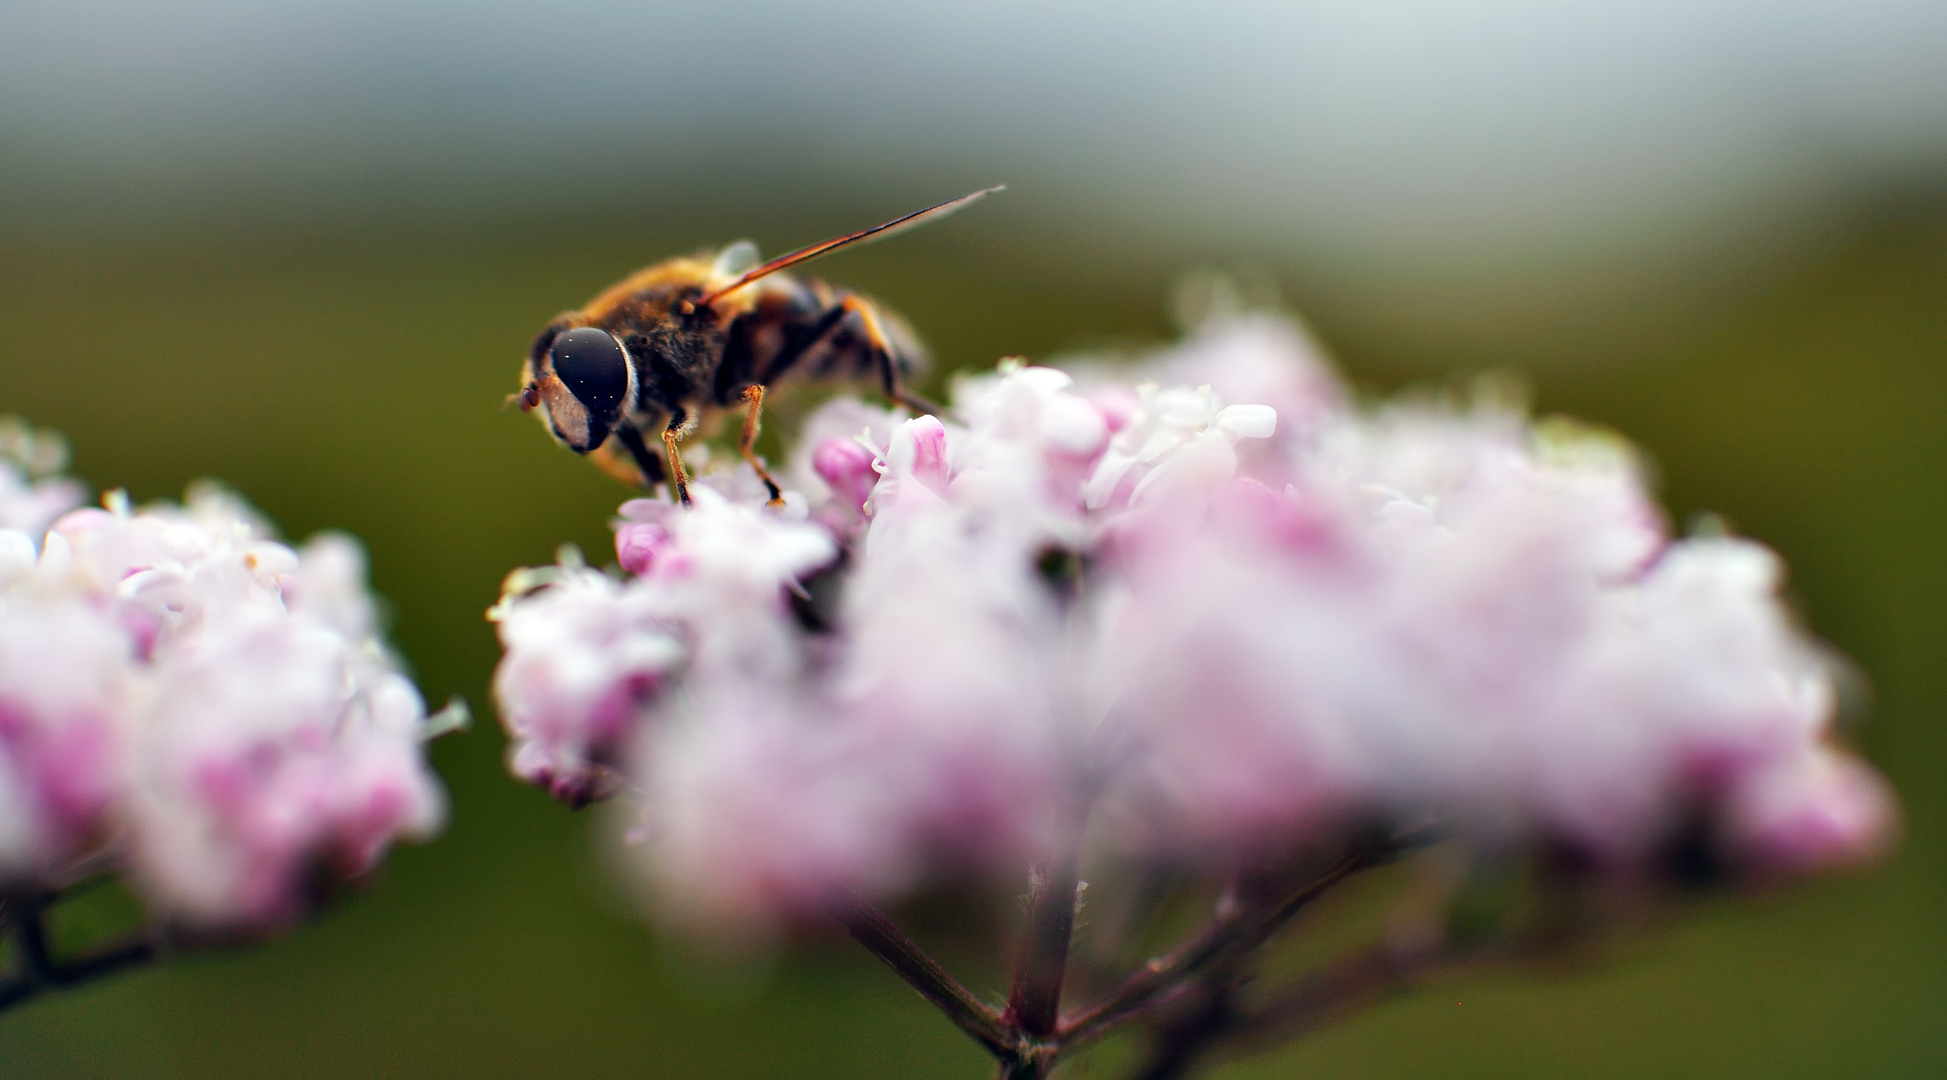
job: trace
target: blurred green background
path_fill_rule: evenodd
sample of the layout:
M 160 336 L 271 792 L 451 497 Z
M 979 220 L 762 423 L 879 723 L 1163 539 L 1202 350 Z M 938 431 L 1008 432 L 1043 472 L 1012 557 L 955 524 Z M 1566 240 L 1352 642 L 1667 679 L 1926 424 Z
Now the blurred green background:
M 508 780 L 486 684 L 498 651 L 483 613 L 510 567 L 547 561 L 565 539 L 607 553 L 606 519 L 625 492 L 500 406 L 534 330 L 640 263 L 747 235 L 778 251 L 1002 179 L 1014 189 L 953 222 L 820 268 L 904 312 L 935 347 L 940 370 L 1166 338 L 1169 285 L 1183 268 L 1213 264 L 1276 280 L 1355 380 L 1376 390 L 1493 368 L 1525 374 L 1539 406 L 1615 426 L 1647 448 L 1676 521 L 1709 509 L 1785 553 L 1806 618 L 1868 673 L 1876 703 L 1856 738 L 1900 790 L 1908 820 L 1899 855 L 1872 872 L 1757 898 L 1721 899 L 1588 972 L 1443 981 L 1222 1075 L 1238 1077 L 1947 1076 L 1947 437 L 1947 23 L 1922 5 L 1595 5 L 1573 18 L 1525 4 L 1216 6 L 1201 13 L 1070 3 L 929 15 L 864 2 L 812 15 L 763 4 L 679 11 L 588 2 L 549 12 L 503 1 L 467 9 L 422 1 L 335 7 L 29 3 L 0 15 L 0 407 L 69 434 L 79 476 L 150 500 L 211 475 L 238 487 L 294 537 L 338 527 L 364 538 L 402 650 L 430 701 L 465 694 L 483 722 L 432 751 L 452 794 L 452 825 L 436 843 L 397 850 L 377 880 L 295 934 L 255 949 L 188 956 L 0 1016 L 0 1075 L 27 1077 L 882 1077 L 988 1075 L 983 1056 L 848 941 L 807 938 L 768 963 L 712 967 L 642 924 L 603 867 L 601 825 Z M 971 981 L 999 985 L 978 939 L 945 951 Z

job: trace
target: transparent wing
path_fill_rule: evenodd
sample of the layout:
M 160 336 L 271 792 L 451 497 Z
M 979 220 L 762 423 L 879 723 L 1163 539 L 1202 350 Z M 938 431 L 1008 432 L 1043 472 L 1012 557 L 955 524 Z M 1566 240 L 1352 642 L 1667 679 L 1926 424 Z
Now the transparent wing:
M 723 248 L 714 261 L 711 269 L 713 278 L 734 277 L 745 274 L 757 266 L 761 258 L 757 245 L 748 239 L 736 241 Z
M 795 251 L 743 272 L 736 280 L 705 295 L 696 302 L 699 306 L 711 304 L 725 295 L 768 275 L 846 247 L 887 238 L 932 222 L 966 207 L 991 194 L 1004 190 L 1005 185 L 998 185 L 929 207 L 868 229 L 839 237 Z M 727 248 L 719 263 L 728 255 Z M 754 245 L 750 250 L 755 257 Z

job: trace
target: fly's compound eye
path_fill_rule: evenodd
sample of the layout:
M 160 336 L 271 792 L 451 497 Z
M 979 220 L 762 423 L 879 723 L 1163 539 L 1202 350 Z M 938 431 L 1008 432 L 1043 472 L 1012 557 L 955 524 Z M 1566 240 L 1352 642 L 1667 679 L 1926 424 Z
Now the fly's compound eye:
M 596 328 L 578 328 L 561 334 L 555 338 L 550 349 L 550 363 L 554 373 L 593 417 L 609 418 L 617 414 L 627 393 L 629 379 L 628 362 L 625 352 L 615 337 L 606 331 Z

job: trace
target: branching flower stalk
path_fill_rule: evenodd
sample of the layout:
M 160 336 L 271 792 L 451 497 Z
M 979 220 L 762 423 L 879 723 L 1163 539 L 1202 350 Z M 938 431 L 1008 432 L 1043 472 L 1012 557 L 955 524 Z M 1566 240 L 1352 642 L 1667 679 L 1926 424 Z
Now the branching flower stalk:
M 0 983 L 0 1012 L 44 992 L 81 984 L 156 960 L 161 951 L 156 929 L 142 928 L 117 941 L 98 944 L 75 956 L 57 957 L 51 943 L 46 918 L 50 909 L 63 898 L 58 892 L 14 896 L 0 902 L 0 932 L 6 932 L 15 953 L 17 970 Z
M 375 867 L 395 838 L 430 836 L 443 820 L 444 798 L 424 758 L 422 743 L 464 715 L 457 708 L 432 717 L 380 639 L 360 548 L 344 535 L 323 535 L 296 549 L 277 541 L 267 524 L 239 498 L 206 483 L 192 488 L 185 503 L 132 507 L 124 494 L 110 491 L 101 509 L 81 508 L 83 485 L 62 475 L 65 446 L 17 421 L 0 421 L 0 920 L 13 954 L 12 971 L 0 975 L 0 1008 L 153 960 L 168 944 L 253 938 L 293 924 L 311 912 L 326 889 Z M 73 896 L 110 879 L 123 884 L 144 907 L 144 924 L 129 937 L 61 957 L 50 944 L 49 915 Z
M 1066 1014 L 1059 1013 L 1060 985 L 1065 974 L 1077 894 L 1076 881 L 1032 870 L 1026 918 L 1007 1009 L 999 1012 L 982 1004 L 884 915 L 861 898 L 841 920 L 863 945 L 997 1058 L 1002 1079 L 1048 1076 L 1061 1058 L 1130 1025 L 1154 1027 L 1154 1054 L 1135 1075 L 1145 1077 L 1174 1076 L 1217 1045 L 1305 1026 L 1360 999 L 1375 996 L 1438 964 L 1451 964 L 1464 952 L 1456 947 L 1376 946 L 1346 959 L 1249 1011 L 1236 1000 L 1269 941 L 1316 899 L 1361 870 L 1384 864 L 1420 841 L 1410 836 L 1360 839 L 1302 886 L 1250 906 L 1228 898 L 1204 929 L 1168 953 L 1151 959 L 1106 995 Z M 1469 955 L 1485 955 L 1479 944 L 1463 951 Z M 1067 915 L 1059 914 L 1059 898 L 1066 898 Z
M 994 1057 L 1004 1078 L 1047 1077 L 1064 1057 L 1125 1029 L 1146 1032 L 1151 1055 L 1136 1076 L 1179 1077 L 1212 1054 L 1311 1027 L 1438 968 L 1562 951 L 1629 924 L 1628 910 L 1696 887 L 1775 880 L 1869 859 L 1889 844 L 1897 811 L 1885 784 L 1835 736 L 1829 653 L 1800 632 L 1776 598 L 1782 563 L 1759 544 L 1715 533 L 1673 538 L 1621 438 L 1560 420 L 1535 421 L 1496 397 L 1358 407 L 1292 324 L 1260 315 L 1218 323 L 1131 368 L 1081 364 L 1068 371 L 1013 363 L 959 384 L 947 415 L 914 417 L 839 398 L 809 417 L 784 469 L 781 509 L 747 466 L 700 478 L 691 508 L 646 498 L 622 506 L 610 572 L 567 554 L 554 566 L 515 571 L 493 611 L 506 652 L 494 681 L 515 773 L 574 806 L 618 795 L 631 803 L 633 850 L 664 920 L 730 934 L 834 917 Z M 881 909 L 940 877 L 1015 880 L 1027 869 L 1028 897 L 1004 1006 L 987 1004 L 902 934 Z M 1292 921 L 1349 877 L 1410 856 L 1442 880 L 1386 938 L 1276 990 L 1264 973 Z M 1208 925 L 1116 979 L 1073 952 L 1082 876 L 1221 885 Z

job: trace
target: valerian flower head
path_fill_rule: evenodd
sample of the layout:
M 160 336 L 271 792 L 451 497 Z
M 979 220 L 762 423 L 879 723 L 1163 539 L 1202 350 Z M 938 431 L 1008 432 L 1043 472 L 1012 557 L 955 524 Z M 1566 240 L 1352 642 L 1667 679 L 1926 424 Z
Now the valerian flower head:
M 303 914 L 318 883 L 368 870 L 395 838 L 432 833 L 443 817 L 443 797 L 422 756 L 427 714 L 418 693 L 383 648 L 357 542 L 327 534 L 296 550 L 275 540 L 255 512 L 229 493 L 208 485 L 192 488 L 186 503 L 133 509 L 119 492 L 103 508 L 75 510 L 39 531 L 0 531 L 0 876 L 13 889 L 57 888 L 78 860 L 117 867 L 160 916 L 209 930 L 252 932 Z
M 1091 833 L 1130 857 L 1199 862 L 1248 858 L 1379 821 L 1426 822 L 1484 852 L 1541 843 L 1617 872 L 1644 872 L 1698 828 L 1730 867 L 1801 872 L 1870 855 L 1885 843 L 1895 810 L 1883 782 L 1833 740 L 1831 673 L 1776 599 L 1782 564 L 1757 543 L 1725 537 L 1671 538 L 1626 442 L 1491 402 L 1358 408 L 1292 325 L 1260 315 L 1210 327 L 1134 371 L 1083 365 L 1080 377 L 1014 362 L 960 384 L 948 415 L 910 417 L 839 399 L 812 415 L 783 475 L 796 490 L 774 511 L 747 475 L 719 475 L 689 510 L 645 499 L 623 507 L 616 574 L 571 565 L 517 573 L 496 612 L 507 651 L 497 682 L 517 773 L 572 801 L 626 789 L 640 818 L 640 854 L 671 904 L 687 913 L 749 920 L 820 909 L 848 891 L 893 894 L 935 871 L 965 871 L 1040 851 L 1091 806 Z
M 82 504 L 87 497 L 84 485 L 61 474 L 68 464 L 68 444 L 57 434 L 37 430 L 15 417 L 0 417 L 0 530 L 13 530 L 36 541 L 56 518 Z M 11 556 L 0 554 L 0 564 Z

